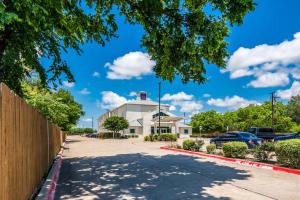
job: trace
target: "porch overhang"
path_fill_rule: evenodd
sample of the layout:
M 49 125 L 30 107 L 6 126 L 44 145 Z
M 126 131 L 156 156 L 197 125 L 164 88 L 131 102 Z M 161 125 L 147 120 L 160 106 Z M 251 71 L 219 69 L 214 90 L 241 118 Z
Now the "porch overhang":
M 167 116 L 161 116 L 160 118 L 160 122 L 175 122 L 179 121 L 183 119 L 182 117 Z M 159 117 L 155 117 L 152 121 L 154 122 L 158 122 L 159 121 Z

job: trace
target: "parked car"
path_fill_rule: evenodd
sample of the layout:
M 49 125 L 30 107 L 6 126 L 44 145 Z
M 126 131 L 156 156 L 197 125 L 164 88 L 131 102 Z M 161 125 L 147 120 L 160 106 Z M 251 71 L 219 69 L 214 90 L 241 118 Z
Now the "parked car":
M 270 128 L 263 128 L 255 127 L 251 127 L 248 131 L 248 132 L 253 134 L 260 138 L 264 139 L 265 140 L 272 140 L 278 135 L 275 135 L 275 133 L 274 129 Z
M 292 134 L 290 134 L 282 136 L 278 136 L 274 138 L 274 141 L 277 141 L 291 139 L 300 139 L 300 132 Z
M 239 141 L 244 142 L 249 146 L 247 147 L 252 148 L 257 145 L 261 144 L 261 139 L 259 138 L 255 135 L 251 133 L 247 132 L 228 132 L 226 133 L 221 135 L 217 137 L 210 140 L 210 144 L 211 143 L 215 144 L 219 149 L 223 144 L 224 143 L 232 141 Z
M 86 134 L 86 137 L 96 138 L 97 137 L 97 133 L 88 133 L 90 134 Z

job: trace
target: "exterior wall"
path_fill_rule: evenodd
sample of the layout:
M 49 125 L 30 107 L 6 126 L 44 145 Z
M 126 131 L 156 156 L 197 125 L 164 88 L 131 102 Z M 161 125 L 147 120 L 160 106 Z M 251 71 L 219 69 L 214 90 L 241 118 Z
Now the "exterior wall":
M 139 105 L 131 104 L 127 104 L 126 107 L 126 117 L 125 117 L 128 121 L 132 121 L 133 120 L 142 118 L 150 112 L 155 111 L 157 106 L 145 105 Z
M 142 127 L 130 126 L 129 128 L 124 130 L 124 134 L 131 134 L 133 133 L 130 133 L 130 129 L 135 129 L 135 133 L 133 134 L 141 135 L 143 135 L 143 131 L 142 133 L 143 129 Z
M 183 135 L 188 135 L 192 134 L 192 127 L 179 127 L 179 133 Z M 188 134 L 185 134 L 184 131 L 186 128 L 188 130 Z
M 152 118 L 152 115 L 145 115 L 143 118 L 143 125 L 142 130 L 143 128 L 143 134 L 144 136 L 152 134 L 151 133 L 151 126 L 152 120 L 151 122 Z

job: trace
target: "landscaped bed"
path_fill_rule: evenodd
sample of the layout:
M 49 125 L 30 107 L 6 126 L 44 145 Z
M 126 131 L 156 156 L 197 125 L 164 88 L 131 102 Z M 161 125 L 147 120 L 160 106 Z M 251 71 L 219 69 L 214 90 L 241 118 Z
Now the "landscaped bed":
M 269 164 L 274 164 L 278 166 L 281 166 L 296 169 L 300 169 L 300 139 L 295 139 L 280 141 L 276 143 L 272 142 L 267 142 L 252 149 L 248 149 L 246 143 L 242 142 L 228 142 L 223 145 L 222 149 L 217 149 L 214 144 L 210 144 L 206 146 L 206 151 L 202 149 L 204 142 L 203 140 L 193 140 L 189 139 L 184 141 L 182 146 L 178 144 L 173 144 L 169 145 L 170 148 L 187 150 L 193 152 L 199 152 L 207 154 L 214 155 L 222 156 L 226 158 L 234 158 L 243 159 L 247 161 L 252 161 L 264 163 Z
M 162 133 L 164 134 L 152 134 L 148 136 L 146 136 L 144 137 L 144 141 L 149 141 L 153 142 L 158 141 L 172 141 L 170 142 L 175 141 L 173 142 L 177 141 L 178 137 L 178 134 L 166 133 Z

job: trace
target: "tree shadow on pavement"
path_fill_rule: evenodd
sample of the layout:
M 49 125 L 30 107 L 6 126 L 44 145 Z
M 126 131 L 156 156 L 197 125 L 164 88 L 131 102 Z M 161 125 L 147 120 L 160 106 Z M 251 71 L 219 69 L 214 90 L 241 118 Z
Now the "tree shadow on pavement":
M 135 154 L 121 154 L 113 156 L 66 158 L 63 162 L 55 199 L 117 199 L 161 199 L 165 200 L 172 199 L 231 199 L 227 197 L 218 196 L 216 197 L 206 193 L 205 189 L 224 184 L 234 180 L 244 180 L 250 176 L 245 171 L 219 165 L 216 163 L 202 159 L 199 163 L 199 157 L 195 157 L 183 155 L 172 155 L 157 156 L 137 153 Z

